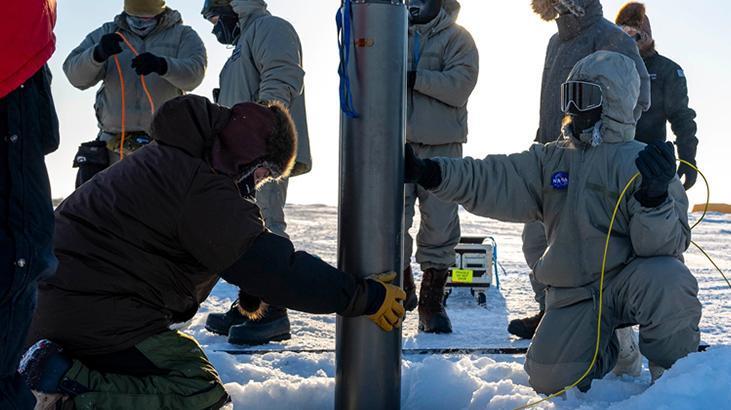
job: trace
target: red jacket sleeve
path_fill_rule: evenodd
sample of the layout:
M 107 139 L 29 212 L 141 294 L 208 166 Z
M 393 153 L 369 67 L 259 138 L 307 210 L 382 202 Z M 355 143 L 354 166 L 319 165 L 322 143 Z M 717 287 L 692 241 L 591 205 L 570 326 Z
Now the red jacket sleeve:
M 36 73 L 50 58 L 54 52 L 56 39 L 53 31 L 56 21 L 56 0 L 23 0 L 4 2 L 0 16 L 0 57 L 0 98 L 4 97 L 17 88 Z

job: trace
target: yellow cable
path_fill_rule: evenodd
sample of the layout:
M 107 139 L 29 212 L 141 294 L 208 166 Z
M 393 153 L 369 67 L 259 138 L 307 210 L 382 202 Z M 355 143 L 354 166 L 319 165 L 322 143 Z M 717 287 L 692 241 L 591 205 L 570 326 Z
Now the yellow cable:
M 608 251 L 613 227 L 622 201 L 632 184 L 640 177 L 639 171 L 628 182 L 619 197 L 615 206 L 611 219 L 607 235 L 602 262 L 599 289 L 599 297 L 597 323 L 597 335 L 594 355 L 590 364 L 582 376 L 575 382 L 561 390 L 541 400 L 518 407 L 514 410 L 522 410 L 530 408 L 553 399 L 564 394 L 573 388 L 577 386 L 588 377 L 597 362 L 601 341 L 601 321 L 603 310 L 603 291 Z M 696 166 L 682 159 L 679 162 L 687 165 L 698 172 L 705 182 L 707 189 L 707 199 L 703 214 L 699 219 L 691 228 L 691 231 L 700 224 L 706 217 L 710 201 L 710 186 L 706 177 Z M 731 289 L 731 284 L 723 272 L 708 254 L 696 243 L 691 241 L 711 262 L 722 275 Z

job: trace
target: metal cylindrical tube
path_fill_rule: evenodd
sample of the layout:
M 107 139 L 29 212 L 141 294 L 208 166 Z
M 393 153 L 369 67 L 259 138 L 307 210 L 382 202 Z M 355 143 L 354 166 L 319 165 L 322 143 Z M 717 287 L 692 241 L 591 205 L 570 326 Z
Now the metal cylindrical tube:
M 350 60 L 347 70 L 350 75 L 354 107 L 360 117 L 341 116 L 341 138 L 338 251 L 338 265 L 341 270 L 365 277 L 375 273 L 392 271 L 401 274 L 403 253 L 403 213 L 404 209 L 403 166 L 406 120 L 406 73 L 408 24 L 406 8 L 401 0 L 352 0 L 352 41 L 345 46 L 350 47 Z M 335 409 L 400 409 L 401 371 L 401 329 L 386 333 L 365 317 L 355 318 L 337 318 Z

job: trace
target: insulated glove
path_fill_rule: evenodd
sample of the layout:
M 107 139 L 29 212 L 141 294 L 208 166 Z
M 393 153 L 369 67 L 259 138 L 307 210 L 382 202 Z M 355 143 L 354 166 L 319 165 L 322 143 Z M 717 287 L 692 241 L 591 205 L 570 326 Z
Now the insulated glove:
M 406 297 L 405 292 L 399 287 L 391 284 L 396 278 L 397 274 L 392 272 L 374 276 L 371 279 L 383 286 L 385 289 L 385 296 L 383 301 L 375 314 L 369 316 L 369 319 L 384 331 L 388 332 L 401 326 L 401 321 L 405 314 L 405 310 L 402 304 Z
M 665 201 L 668 195 L 668 189 L 669 185 L 676 176 L 676 160 L 674 147 L 672 143 L 655 141 L 648 144 L 643 151 L 640 152 L 635 162 L 642 178 L 640 189 L 635 195 L 635 197 L 643 207 L 652 208 L 659 206 Z
M 120 43 L 124 40 L 121 37 L 115 33 L 109 33 L 102 36 L 99 43 L 94 49 L 93 56 L 95 61 L 99 63 L 106 61 L 110 57 L 120 53 L 123 51 Z
M 141 75 L 146 76 L 152 73 L 156 73 L 160 75 L 163 75 L 167 73 L 168 67 L 165 58 L 159 57 L 151 53 L 147 52 L 142 54 L 141 54 L 132 60 L 131 67 L 135 69 L 137 75 Z
M 683 185 L 686 191 L 691 189 L 697 181 L 698 175 L 698 171 L 692 167 L 684 163 L 681 163 L 678 169 L 677 173 L 680 178 L 685 178 Z M 695 166 L 696 162 L 693 160 L 689 160 L 687 161 Z
M 412 147 L 408 144 L 405 145 L 405 183 L 417 183 L 426 189 L 433 189 L 439 186 L 442 181 L 441 169 L 438 163 L 429 159 L 424 160 L 417 157 L 414 152 Z

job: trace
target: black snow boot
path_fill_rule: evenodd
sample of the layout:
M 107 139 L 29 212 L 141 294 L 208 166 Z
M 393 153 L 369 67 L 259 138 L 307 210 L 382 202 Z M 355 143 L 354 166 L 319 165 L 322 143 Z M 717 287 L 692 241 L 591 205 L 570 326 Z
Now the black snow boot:
M 287 313 L 287 309 L 282 307 L 269 306 L 261 318 L 254 320 L 250 320 L 243 324 L 232 326 L 229 332 L 228 342 L 232 344 L 243 345 L 260 345 L 275 341 L 291 340 L 290 323 Z
M 224 313 L 210 313 L 207 318 L 205 326 L 206 329 L 211 332 L 219 335 L 228 336 L 232 326 L 241 325 L 245 323 L 249 320 L 241 311 L 239 308 L 238 300 L 233 303 L 228 311 Z
M 418 304 L 419 322 L 419 330 L 428 333 L 452 333 L 451 322 L 444 308 L 443 302 L 444 296 L 444 289 L 449 271 L 445 269 L 428 269 L 424 272 L 421 286 Z
M 64 352 L 61 346 L 51 341 L 44 339 L 34 344 L 22 357 L 18 370 L 21 376 L 32 391 L 37 401 L 35 409 L 62 408 L 62 403 L 71 397 L 89 392 L 87 388 L 65 378 L 66 373 L 71 369 L 73 362 Z
M 416 289 L 414 281 L 413 274 L 411 267 L 409 266 L 404 270 L 403 275 L 403 289 L 406 294 L 406 298 L 403 303 L 404 308 L 408 311 L 412 311 L 417 308 L 418 301 L 416 293 Z
M 508 328 L 508 332 L 523 339 L 532 339 L 540 322 L 544 315 L 544 311 L 540 311 L 539 313 L 533 316 L 525 318 L 519 319 L 515 319 L 510 322 Z

